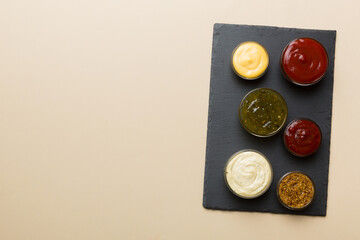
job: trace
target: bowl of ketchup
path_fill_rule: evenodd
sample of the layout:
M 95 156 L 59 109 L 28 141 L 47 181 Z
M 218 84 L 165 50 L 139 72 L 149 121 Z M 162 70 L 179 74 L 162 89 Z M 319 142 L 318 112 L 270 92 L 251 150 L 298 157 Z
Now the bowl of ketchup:
M 318 125 L 314 121 L 307 119 L 296 119 L 289 123 L 284 132 L 284 143 L 289 152 L 296 156 L 301 157 L 305 157 L 310 155 L 316 152 L 319 147 L 321 143 L 322 137 L 321 131 Z
M 320 81 L 324 77 L 328 67 L 328 56 L 326 51 L 322 44 L 316 40 L 311 38 L 299 38 L 294 40 L 287 44 L 282 53 L 280 61 L 281 68 L 282 72 L 286 79 L 293 83 L 297 85 L 303 86 L 307 86 L 312 85 Z

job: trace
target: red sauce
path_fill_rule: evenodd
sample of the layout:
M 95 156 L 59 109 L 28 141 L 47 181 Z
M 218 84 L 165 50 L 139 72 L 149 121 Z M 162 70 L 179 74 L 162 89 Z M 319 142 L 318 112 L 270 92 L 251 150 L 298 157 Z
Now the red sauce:
M 299 85 L 309 85 L 313 84 L 317 82 L 325 75 L 328 65 L 328 59 L 326 51 L 322 45 L 317 41 L 313 39 L 309 38 L 300 38 L 294 40 L 287 45 L 284 50 L 281 59 L 281 63 L 283 72 L 289 80 Z
M 284 135 L 284 141 L 287 148 L 290 152 L 297 156 L 303 157 L 311 154 L 315 152 L 318 148 L 321 142 L 321 132 L 317 124 L 310 120 L 306 119 L 298 119 L 293 121 L 289 124 L 285 130 Z

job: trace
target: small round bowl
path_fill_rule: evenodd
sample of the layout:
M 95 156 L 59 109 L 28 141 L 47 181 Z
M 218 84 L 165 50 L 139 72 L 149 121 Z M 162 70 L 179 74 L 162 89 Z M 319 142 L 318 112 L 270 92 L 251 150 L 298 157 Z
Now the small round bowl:
M 258 88 L 251 91 L 245 95 L 241 102 L 239 106 L 239 118 L 242 125 L 246 131 L 255 136 L 260 137 L 269 137 L 274 135 L 280 131 L 285 124 L 287 117 L 287 113 L 288 113 L 286 101 L 284 99 L 279 93 L 272 89 L 266 88 Z
M 283 136 L 284 145 L 289 152 L 294 155 L 298 157 L 306 157 L 311 155 L 315 153 L 318 149 L 321 144 L 322 140 L 322 136 L 320 128 L 315 122 L 309 119 L 303 118 L 299 118 L 301 119 L 296 119 L 289 123 L 285 129 Z
M 276 189 L 277 197 L 280 203 L 286 208 L 292 210 L 296 210 L 296 211 L 305 209 L 306 208 L 313 202 L 315 195 L 315 185 L 312 179 L 306 174 L 302 172 L 298 171 L 291 171 L 282 176 L 278 182 Z M 309 184 L 311 185 L 312 189 L 312 194 L 310 194 L 310 200 L 305 202 L 302 207 L 295 207 L 285 203 L 281 197 L 280 194 L 280 189 L 282 181 L 292 175 L 294 174 L 298 174 L 304 177 Z M 298 184 L 292 184 L 290 183 L 291 186 L 298 186 Z M 302 191 L 300 196 L 303 196 L 304 192 L 305 191 Z M 294 190 L 294 188 L 293 188 L 289 191 Z M 294 193 L 291 194 L 294 195 Z
M 280 64 L 281 70 L 285 78 L 291 82 L 297 85 L 302 86 L 309 86 L 314 84 L 320 81 L 325 75 L 327 71 L 328 65 L 328 58 L 327 51 L 320 42 L 316 40 L 311 38 L 306 37 L 304 38 L 299 38 L 295 39 L 286 45 L 282 52 L 280 59 Z
M 269 64 L 269 55 L 266 49 L 260 44 L 253 41 L 241 42 L 233 51 L 231 58 L 231 65 L 233 70 L 235 74 L 243 79 L 248 80 L 254 80 L 259 78 L 263 76 L 266 72 L 268 68 Z M 240 71 L 242 70 L 248 71 L 249 72 Z
M 246 149 L 237 152 L 230 157 L 226 163 L 224 170 L 224 176 L 225 182 L 230 191 L 235 195 L 241 198 L 247 199 L 251 199 L 256 198 L 264 194 L 268 190 L 271 185 L 273 178 L 273 170 L 271 164 L 267 158 L 260 152 L 255 150 L 250 149 Z M 254 179 L 258 182 L 251 182 L 245 178 L 250 176 L 250 181 L 255 174 L 261 173 L 262 168 L 258 167 L 261 165 L 265 171 Z M 262 183 L 257 190 L 253 193 L 245 193 L 248 187 L 254 184 L 251 189 L 253 192 L 256 185 L 259 185 L 259 183 Z M 230 167 L 234 167 L 234 163 L 237 163 L 235 167 L 237 167 L 236 172 L 231 171 Z M 241 172 L 246 174 L 241 176 Z M 266 173 L 267 169 L 269 171 L 267 175 Z M 236 177 L 232 178 L 235 173 Z M 258 170 L 255 172 L 253 171 Z

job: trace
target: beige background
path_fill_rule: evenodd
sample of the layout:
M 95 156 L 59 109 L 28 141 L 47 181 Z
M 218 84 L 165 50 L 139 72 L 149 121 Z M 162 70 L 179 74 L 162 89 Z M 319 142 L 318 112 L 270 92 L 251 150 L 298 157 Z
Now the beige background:
M 46 240 L 69 239 L 84 240 L 101 239 L 148 239 L 152 240 L 183 239 L 290 239 L 355 239 L 359 239 L 360 195 L 358 190 L 360 182 L 358 147 L 360 109 L 357 104 L 360 100 L 359 87 L 359 26 L 360 18 L 358 1 L 322 1 L 304 0 L 300 1 L 182 0 L 173 1 L 165 0 L 61 0 L 0 0 L 0 240 Z M 305 28 L 337 29 L 337 36 L 329 192 L 327 217 L 308 217 L 254 213 L 211 211 L 203 209 L 202 203 L 212 32 L 215 22 L 227 23 L 268 25 Z

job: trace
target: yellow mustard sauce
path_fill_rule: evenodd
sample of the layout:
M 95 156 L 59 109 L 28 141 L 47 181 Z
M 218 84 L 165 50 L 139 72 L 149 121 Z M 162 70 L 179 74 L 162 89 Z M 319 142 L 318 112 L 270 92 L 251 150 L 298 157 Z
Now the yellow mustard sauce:
M 269 56 L 265 48 L 257 42 L 253 42 L 249 41 L 250 42 L 244 42 L 237 46 L 233 52 L 232 59 L 232 66 L 236 74 L 241 77 L 247 79 L 255 79 L 261 77 L 265 72 L 269 64 Z

